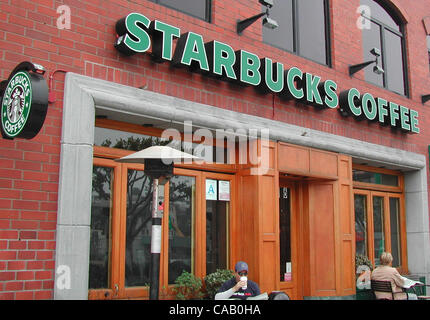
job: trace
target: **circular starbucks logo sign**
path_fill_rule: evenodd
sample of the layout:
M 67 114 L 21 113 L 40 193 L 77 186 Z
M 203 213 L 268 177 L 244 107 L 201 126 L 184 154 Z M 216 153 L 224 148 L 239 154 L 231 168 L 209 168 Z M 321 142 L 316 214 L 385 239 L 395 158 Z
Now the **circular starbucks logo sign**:
M 15 137 L 22 131 L 28 119 L 30 113 L 32 98 L 32 91 L 31 82 L 29 76 L 26 72 L 20 71 L 15 74 L 9 82 L 5 90 L 1 107 L 1 122 L 4 133 L 10 137 Z

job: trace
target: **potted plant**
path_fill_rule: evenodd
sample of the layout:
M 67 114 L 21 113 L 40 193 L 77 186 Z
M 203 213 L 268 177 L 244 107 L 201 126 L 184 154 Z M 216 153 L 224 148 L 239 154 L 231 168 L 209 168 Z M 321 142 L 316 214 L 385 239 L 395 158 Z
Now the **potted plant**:
M 201 279 L 190 273 L 184 270 L 180 276 L 175 280 L 175 285 L 173 291 L 175 293 L 178 300 L 197 299 L 202 299 L 204 295 L 202 291 L 202 283 Z
M 210 299 L 214 299 L 215 295 L 218 291 L 222 284 L 226 281 L 234 277 L 234 273 L 232 270 L 224 269 L 217 269 L 216 271 L 206 276 L 204 279 L 209 300 Z

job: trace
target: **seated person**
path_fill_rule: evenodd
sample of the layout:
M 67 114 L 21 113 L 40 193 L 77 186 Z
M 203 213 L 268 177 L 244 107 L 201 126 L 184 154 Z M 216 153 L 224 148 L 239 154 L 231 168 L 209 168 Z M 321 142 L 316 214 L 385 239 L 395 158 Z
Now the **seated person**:
M 394 295 L 394 300 L 405 300 L 409 298 L 411 300 L 417 300 L 417 296 L 414 294 L 408 294 L 403 291 L 404 281 L 402 277 L 397 270 L 398 269 L 391 267 L 393 259 L 391 254 L 387 252 L 383 252 L 380 257 L 380 261 L 381 265 L 375 268 L 371 274 L 371 280 L 386 281 L 390 281 Z M 377 299 L 387 299 L 392 300 L 392 294 L 387 292 L 380 292 L 376 291 L 375 294 Z
M 215 300 L 235 299 L 239 299 L 243 300 L 252 297 L 260 295 L 260 289 L 258 285 L 254 282 L 250 280 L 247 280 L 248 269 L 248 265 L 242 261 L 238 261 L 235 266 L 235 275 L 232 279 L 225 281 L 215 296 Z

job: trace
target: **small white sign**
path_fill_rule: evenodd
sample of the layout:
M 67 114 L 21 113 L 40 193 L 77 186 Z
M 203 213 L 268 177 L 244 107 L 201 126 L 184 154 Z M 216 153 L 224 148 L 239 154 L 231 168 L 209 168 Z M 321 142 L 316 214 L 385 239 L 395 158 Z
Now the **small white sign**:
M 217 180 L 206 179 L 206 200 L 217 200 Z
M 161 225 L 152 225 L 151 244 L 151 253 L 161 253 L 161 238 L 162 232 Z
M 219 183 L 219 194 L 218 199 L 221 201 L 230 201 L 230 181 L 226 181 L 220 180 Z
M 286 265 L 286 271 L 287 273 L 291 273 L 292 272 L 291 269 L 291 262 L 287 262 Z

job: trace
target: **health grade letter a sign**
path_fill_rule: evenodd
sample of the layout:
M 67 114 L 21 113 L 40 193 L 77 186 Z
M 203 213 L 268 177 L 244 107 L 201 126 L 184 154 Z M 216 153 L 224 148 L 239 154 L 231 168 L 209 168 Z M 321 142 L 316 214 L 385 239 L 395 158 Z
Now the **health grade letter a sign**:
M 3 138 L 8 139 L 21 138 L 30 139 L 36 136 L 43 125 L 46 116 L 48 104 L 48 87 L 43 75 L 45 71 L 42 66 L 28 62 L 22 62 L 14 69 L 7 80 L 1 82 L 0 86 L 1 108 L 1 131 Z

